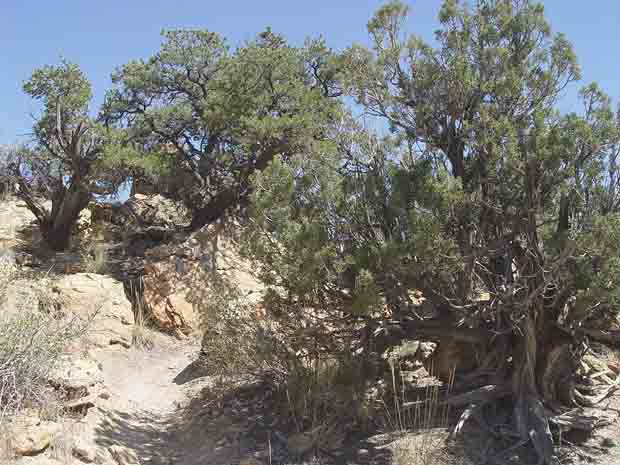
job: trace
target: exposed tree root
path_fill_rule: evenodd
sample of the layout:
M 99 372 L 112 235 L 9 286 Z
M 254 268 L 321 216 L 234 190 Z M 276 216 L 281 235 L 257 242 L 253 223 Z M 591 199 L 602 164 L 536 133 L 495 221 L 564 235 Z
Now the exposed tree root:
M 611 420 L 610 416 L 603 413 L 603 412 L 592 409 L 586 409 L 578 408 L 555 415 L 550 412 L 547 412 L 550 423 L 562 431 L 578 430 L 583 431 L 590 432 L 599 427 L 609 424 Z
M 437 400 L 438 404 L 464 409 L 451 433 L 452 438 L 461 433 L 466 423 L 472 420 L 491 435 L 504 437 L 513 437 L 518 441 L 506 452 L 530 443 L 538 455 L 538 464 L 552 465 L 559 463 L 552 431 L 563 432 L 574 430 L 589 432 L 610 422 L 610 415 L 593 407 L 611 395 L 620 385 L 620 375 L 614 368 L 590 353 L 574 353 L 572 344 L 561 344 L 548 352 L 539 380 L 540 386 L 540 395 L 535 389 L 531 391 L 524 390 L 522 395 L 515 395 L 514 386 L 507 384 L 490 384 L 456 394 L 450 394 Z M 500 432 L 492 425 L 487 424 L 483 415 L 484 408 L 504 398 L 512 398 L 514 403 L 513 431 L 505 431 L 506 427 Z M 403 409 L 412 409 L 425 402 L 423 401 L 403 403 Z M 461 391 L 462 385 L 456 388 L 457 392 Z M 506 454 L 502 452 L 496 458 Z
M 620 345 L 620 331 L 609 331 L 597 329 L 583 328 L 579 328 L 579 332 L 586 335 L 592 339 L 601 342 L 613 345 Z
M 486 423 L 481 417 L 480 414 L 482 409 L 487 403 L 480 403 L 478 404 L 470 404 L 462 413 L 458 421 L 451 434 L 452 437 L 456 437 L 460 433 L 467 422 L 471 418 L 475 418 L 483 429 L 489 431 L 490 429 Z

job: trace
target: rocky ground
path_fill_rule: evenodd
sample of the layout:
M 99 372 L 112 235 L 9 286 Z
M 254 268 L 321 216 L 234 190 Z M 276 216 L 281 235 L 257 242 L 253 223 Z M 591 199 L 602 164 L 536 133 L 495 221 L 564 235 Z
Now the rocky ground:
M 109 235 L 104 239 L 108 248 L 105 273 L 88 272 L 88 259 L 77 246 L 62 255 L 47 252 L 32 224 L 33 217 L 21 202 L 13 200 L 0 201 L 0 255 L 27 272 L 7 285 L 0 312 L 17 312 L 27 303 L 35 308 L 41 304 L 40 287 L 46 287 L 45 299 L 54 299 L 52 307 L 58 309 L 60 318 L 79 321 L 85 328 L 81 337 L 66 344 L 62 364 L 50 375 L 49 388 L 60 394 L 59 402 L 50 403 L 50 411 L 29 409 L 0 433 L 0 463 L 39 465 L 93 463 L 105 465 L 162 464 L 206 464 L 258 463 L 255 454 L 269 462 L 268 438 L 255 434 L 261 418 L 248 414 L 248 407 L 223 394 L 229 386 L 220 389 L 197 360 L 200 350 L 199 324 L 184 296 L 187 289 L 179 267 L 180 259 L 187 275 L 200 261 L 200 241 L 208 242 L 207 247 L 219 247 L 210 234 L 188 240 L 180 246 L 171 247 L 165 244 L 155 248 L 147 241 L 157 230 L 178 220 L 178 212 L 161 205 L 165 199 L 148 199 L 138 196 L 109 222 Z M 144 290 L 141 303 L 150 307 L 151 321 L 136 321 L 136 303 L 128 299 L 126 264 L 141 267 Z M 242 286 L 255 290 L 257 285 L 246 266 L 225 246 L 217 252 L 221 272 L 234 276 Z M 80 223 L 83 242 L 101 241 L 90 226 L 90 212 Z M 121 247 L 114 241 L 127 240 Z
M 209 233 L 157 246 L 148 243 L 161 227 L 175 222 L 175 210 L 157 207 L 162 199 L 133 199 L 127 208 L 131 213 L 116 225 L 119 231 L 106 239 L 111 246 L 107 273 L 88 272 L 83 256 L 76 251 L 60 255 L 38 253 L 39 239 L 29 226 L 33 218 L 19 201 L 0 201 L 0 255 L 11 258 L 22 268 L 34 270 L 49 289 L 63 318 L 76 318 L 88 325 L 81 338 L 66 345 L 63 363 L 50 377 L 50 387 L 63 396 L 53 411 L 30 410 L 12 423 L 7 431 L 0 432 L 0 463 L 20 465 L 76 465 L 84 463 L 107 465 L 151 464 L 156 465 L 214 465 L 286 463 L 318 445 L 312 435 L 287 432 L 278 427 L 274 412 L 270 408 L 270 392 L 258 384 L 223 385 L 209 375 L 208 365 L 198 358 L 200 350 L 199 324 L 184 296 L 186 289 L 182 276 L 202 261 L 201 248 L 210 247 L 210 254 L 219 254 L 219 266 L 250 293 L 260 290 L 250 270 L 226 243 L 217 243 Z M 426 436 L 376 436 L 345 444 L 335 435 L 323 435 L 325 458 L 330 463 L 384 463 L 393 461 L 397 465 L 480 464 L 480 452 L 489 437 L 481 434 L 480 449 L 440 455 L 432 460 L 428 448 L 444 442 L 446 434 L 433 432 Z M 613 396 L 605 406 L 610 421 L 591 438 L 564 437 L 564 463 L 598 463 L 609 465 L 620 462 L 620 400 Z M 128 298 L 125 263 L 140 263 L 144 285 L 143 300 L 155 316 L 151 330 L 136 320 L 136 304 Z M 31 280 L 22 279 L 10 283 L 0 312 L 9 312 L 22 302 L 40 299 Z M 519 458 L 503 457 L 504 463 L 521 463 Z M 115 243 L 126 239 L 136 249 Z M 132 224 L 133 235 L 127 233 L 127 222 Z M 96 215 L 117 215 L 106 210 Z M 417 346 L 416 353 L 427 350 Z

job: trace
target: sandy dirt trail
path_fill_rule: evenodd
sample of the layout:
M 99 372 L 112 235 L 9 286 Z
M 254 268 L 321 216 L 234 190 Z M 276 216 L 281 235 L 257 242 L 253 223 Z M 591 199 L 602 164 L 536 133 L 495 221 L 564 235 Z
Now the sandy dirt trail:
M 242 454 L 244 448 L 238 441 L 230 440 L 231 429 L 235 431 L 235 425 L 220 421 L 212 422 L 201 413 L 199 392 L 211 383 L 209 377 L 201 377 L 193 380 L 181 379 L 197 353 L 197 347 L 189 344 L 148 351 L 101 351 L 96 356 L 102 370 L 105 385 L 110 394 L 111 408 L 95 428 L 95 441 L 100 448 L 119 445 L 134 452 L 142 464 L 167 465 L 173 464 L 192 465 L 214 465 L 235 463 Z

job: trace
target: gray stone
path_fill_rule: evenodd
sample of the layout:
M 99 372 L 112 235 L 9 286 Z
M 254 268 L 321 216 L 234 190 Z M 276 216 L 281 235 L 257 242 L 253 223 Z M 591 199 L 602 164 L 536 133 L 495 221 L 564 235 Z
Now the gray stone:
M 89 443 L 78 437 L 73 446 L 72 451 L 73 456 L 86 463 L 92 463 L 96 461 L 97 455 L 97 450 L 94 444 Z
M 118 445 L 109 446 L 108 450 L 115 461 L 118 465 L 140 465 L 138 458 L 134 451 Z

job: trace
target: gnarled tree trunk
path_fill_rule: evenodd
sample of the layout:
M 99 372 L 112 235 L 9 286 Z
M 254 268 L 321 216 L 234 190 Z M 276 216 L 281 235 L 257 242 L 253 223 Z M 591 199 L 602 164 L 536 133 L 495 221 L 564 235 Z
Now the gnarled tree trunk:
M 35 216 L 44 239 L 54 251 L 63 251 L 69 247 L 73 227 L 76 223 L 82 210 L 86 208 L 91 198 L 91 194 L 76 183 L 67 187 L 59 186 L 52 200 L 52 208 L 50 212 L 32 192 L 29 186 L 22 177 L 18 176 L 19 189 L 17 193 L 18 197 L 24 201 L 29 209 Z
M 46 241 L 53 250 L 60 251 L 64 250 L 69 247 L 72 231 L 79 217 L 81 211 L 87 207 L 91 197 L 89 193 L 72 187 L 65 191 L 59 201 L 53 201 L 51 214 L 44 221 L 40 223 L 42 234 Z

